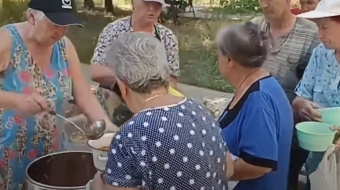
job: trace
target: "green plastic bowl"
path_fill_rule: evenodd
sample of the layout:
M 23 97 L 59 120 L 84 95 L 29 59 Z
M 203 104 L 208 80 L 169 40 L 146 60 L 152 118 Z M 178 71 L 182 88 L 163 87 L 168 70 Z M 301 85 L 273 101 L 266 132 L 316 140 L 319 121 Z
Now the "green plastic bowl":
M 332 107 L 330 108 L 325 108 L 319 109 L 320 113 L 322 117 L 322 121 L 323 123 L 327 123 L 336 126 L 340 126 L 340 107 Z
M 298 123 L 295 127 L 297 130 L 297 137 L 299 142 L 299 146 L 304 149 L 310 151 L 317 152 L 321 152 L 326 151 L 328 147 L 332 144 L 333 139 L 336 132 L 331 130 L 332 125 L 326 123 L 316 122 L 300 122 L 302 123 Z

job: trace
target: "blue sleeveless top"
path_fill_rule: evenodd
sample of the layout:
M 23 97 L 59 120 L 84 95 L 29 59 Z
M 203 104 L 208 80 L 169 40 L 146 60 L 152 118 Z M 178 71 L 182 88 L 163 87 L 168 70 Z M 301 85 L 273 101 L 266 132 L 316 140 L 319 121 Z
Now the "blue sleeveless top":
M 39 157 L 50 153 L 67 149 L 67 140 L 64 129 L 64 121 L 53 116 L 47 113 L 43 113 L 28 117 L 24 117 L 12 110 L 6 110 L 0 109 L 0 189 L 7 190 L 21 189 L 25 176 L 25 171 L 28 165 L 34 160 Z M 7 25 L 5 27 L 12 37 L 12 45 L 9 66 L 4 70 L 0 72 L 0 90 L 23 94 L 29 94 L 34 91 L 38 92 L 50 102 L 50 107 L 60 114 L 64 116 L 63 99 L 71 97 L 72 88 L 72 84 L 69 72 L 69 65 L 66 59 L 65 50 L 65 43 L 64 39 L 54 44 L 53 51 L 51 55 L 51 63 L 48 69 L 43 70 L 35 63 L 18 31 L 14 25 Z

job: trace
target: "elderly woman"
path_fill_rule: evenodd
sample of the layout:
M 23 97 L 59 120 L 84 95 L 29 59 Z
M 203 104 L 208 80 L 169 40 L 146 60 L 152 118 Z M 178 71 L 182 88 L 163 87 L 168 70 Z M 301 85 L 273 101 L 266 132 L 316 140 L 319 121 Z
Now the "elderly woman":
M 194 101 L 186 98 L 173 96 L 168 91 L 170 80 L 170 71 L 167 65 L 166 52 L 163 45 L 152 34 L 138 32 L 123 35 L 113 43 L 107 57 L 110 66 L 115 72 L 116 79 L 122 96 L 130 110 L 135 114 L 122 128 L 111 144 L 104 178 L 106 190 L 115 190 L 127 188 L 134 189 L 162 190 L 167 189 L 209 189 L 214 188 L 218 190 L 227 189 L 226 168 L 225 164 L 226 156 L 226 149 L 218 125 L 212 115 L 200 105 Z M 96 177 L 97 189 L 104 189 Z
M 302 14 L 303 13 L 315 10 L 316 7 L 320 1 L 321 0 L 300 0 L 301 10 Z
M 230 152 L 234 158 L 234 173 L 229 180 L 239 181 L 233 190 L 265 190 L 269 189 L 282 190 L 287 190 L 287 178 L 289 166 L 289 159 L 291 142 L 293 127 L 293 116 L 290 104 L 283 90 L 277 80 L 261 67 L 266 58 L 268 48 L 267 43 L 267 36 L 263 33 L 259 31 L 259 27 L 253 23 L 247 22 L 229 26 L 221 30 L 217 38 L 217 42 L 219 51 L 218 66 L 221 74 L 229 84 L 236 88 L 235 95 L 219 120 L 220 126 Z
M 339 64 L 340 56 L 340 40 L 338 36 L 338 33 L 340 29 L 340 12 L 333 12 L 332 8 L 336 9 L 340 7 L 340 1 L 322 0 L 317 7 L 317 11 L 312 11 L 299 15 L 299 17 L 313 19 L 319 27 L 319 36 L 322 44 L 315 48 L 311 58 L 302 79 L 296 88 L 295 92 L 297 96 L 293 103 L 294 112 L 296 116 L 304 120 L 310 120 L 319 121 L 321 120 L 321 116 L 317 109 L 321 107 L 340 107 L 340 88 L 339 84 L 340 68 Z M 323 152 L 311 152 L 307 158 L 306 167 L 308 175 L 316 170 L 324 154 Z
M 157 22 L 162 9 L 166 5 L 164 0 L 133 0 L 132 3 L 133 11 L 132 15 L 115 21 L 107 25 L 103 30 L 98 40 L 98 43 L 91 61 L 91 76 L 92 80 L 99 83 L 100 87 L 97 93 L 99 101 L 110 117 L 113 115 L 112 121 L 117 125 L 120 125 L 132 117 L 133 114 L 128 110 L 124 104 L 113 111 L 112 105 L 116 103 L 119 99 L 112 100 L 114 96 L 107 90 L 114 90 L 115 80 L 112 70 L 106 68 L 111 64 L 106 61 L 105 57 L 111 42 L 113 41 L 122 34 L 127 33 L 140 31 L 143 32 L 147 32 L 151 34 L 162 43 L 166 50 L 167 64 L 170 70 L 170 92 L 175 95 L 183 96 L 175 90 L 177 87 L 177 79 L 180 73 L 179 69 L 178 46 L 177 38 L 171 30 L 162 25 Z
M 102 119 L 106 120 L 109 127 L 113 127 L 106 115 L 87 84 L 82 74 L 77 54 L 73 45 L 65 36 L 66 31 L 69 25 L 79 25 L 79 21 L 72 15 L 72 5 L 61 0 L 31 0 L 27 14 L 28 21 L 4 26 L 0 31 L 0 104 L 0 190 L 15 190 L 22 189 L 26 167 L 36 158 L 50 153 L 67 149 L 67 141 L 64 131 L 63 123 L 47 112 L 54 110 L 59 114 L 64 115 L 63 104 L 72 97 L 72 91 L 78 105 L 83 111 L 90 121 Z M 49 6 L 50 3 L 57 6 Z
M 296 15 L 306 12 L 310 11 L 315 10 L 316 7 L 320 0 L 300 0 L 299 2 L 299 6 L 298 4 L 295 4 L 293 9 L 291 9 L 291 12 Z M 300 7 L 302 8 L 299 8 Z

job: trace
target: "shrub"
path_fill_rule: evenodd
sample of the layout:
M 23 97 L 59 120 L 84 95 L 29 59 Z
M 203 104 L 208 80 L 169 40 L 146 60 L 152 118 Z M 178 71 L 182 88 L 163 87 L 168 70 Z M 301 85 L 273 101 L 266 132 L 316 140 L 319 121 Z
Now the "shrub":
M 259 13 L 260 11 L 258 0 L 220 0 L 221 11 L 224 13 L 231 14 L 244 14 L 255 13 Z

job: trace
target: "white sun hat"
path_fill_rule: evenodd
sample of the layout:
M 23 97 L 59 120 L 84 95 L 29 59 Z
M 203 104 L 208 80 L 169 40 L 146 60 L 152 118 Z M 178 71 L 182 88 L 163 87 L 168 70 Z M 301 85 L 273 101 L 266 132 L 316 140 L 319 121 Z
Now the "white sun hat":
M 321 0 L 314 11 L 311 11 L 297 15 L 297 17 L 305 18 L 310 19 L 324 18 L 336 16 L 340 16 L 340 0 Z

